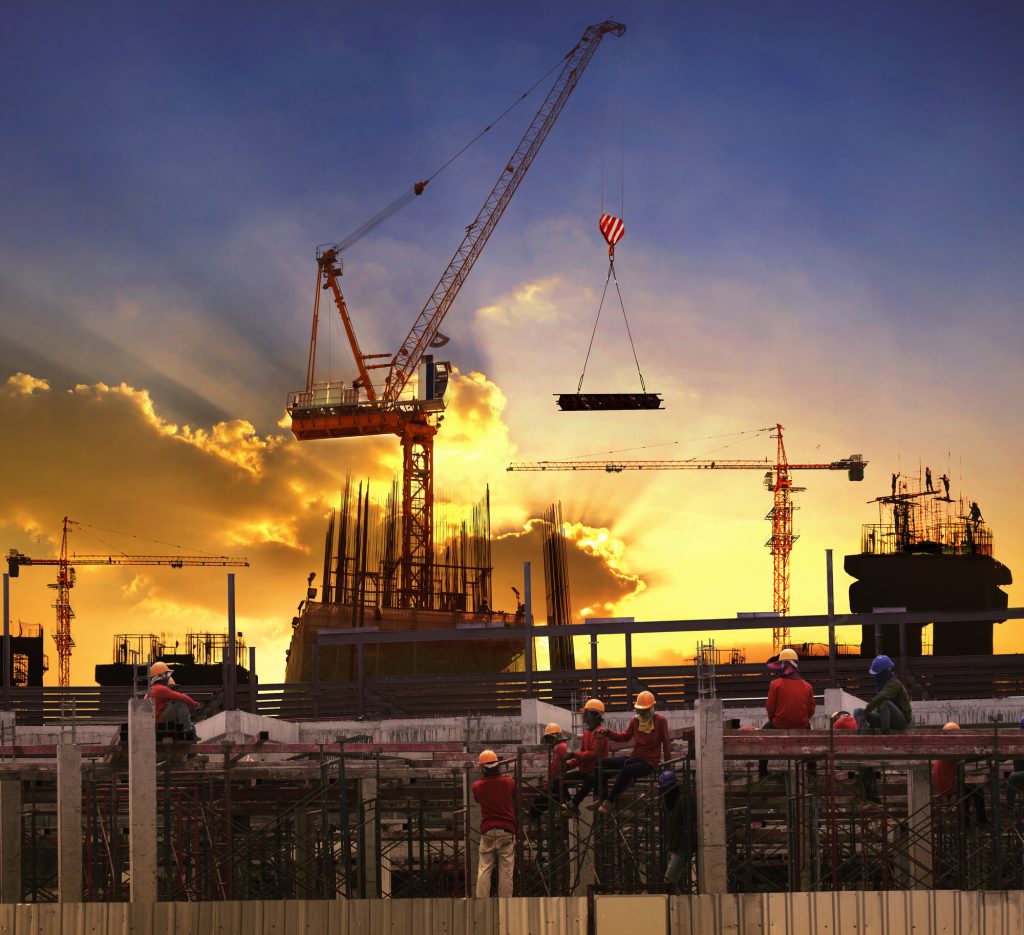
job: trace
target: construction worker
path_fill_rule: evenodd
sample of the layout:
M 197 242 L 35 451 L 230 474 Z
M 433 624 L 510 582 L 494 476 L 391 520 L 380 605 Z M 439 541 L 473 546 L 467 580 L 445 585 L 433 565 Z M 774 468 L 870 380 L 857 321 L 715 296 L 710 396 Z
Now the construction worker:
M 983 522 L 983 518 L 978 504 L 976 501 L 972 501 L 970 505 L 970 510 L 969 519 L 976 525 Z
M 496 860 L 498 864 L 498 897 L 511 897 L 513 893 L 513 879 L 515 852 L 516 813 L 515 808 L 516 787 L 513 778 L 499 774 L 498 758 L 494 751 L 483 750 L 477 760 L 483 776 L 472 784 L 472 796 L 480 804 L 481 814 L 478 872 L 475 895 L 480 898 L 490 897 L 492 873 Z
M 155 711 L 155 720 L 158 726 L 162 724 L 168 729 L 180 729 L 186 739 L 195 740 L 196 736 L 189 709 L 199 707 L 199 703 L 186 694 L 180 693 L 173 689 L 174 683 L 169 666 L 161 660 L 150 665 L 150 688 L 146 697 L 154 701 Z
M 785 648 L 779 653 L 777 661 L 768 663 L 768 668 L 778 675 L 770 684 L 765 706 L 768 720 L 763 729 L 794 729 L 805 730 L 810 728 L 810 720 L 816 708 L 812 686 L 799 675 L 798 654 L 791 648 Z M 758 766 L 759 776 L 762 780 L 768 776 L 768 760 L 761 760 Z
M 878 794 L 874 768 L 868 767 L 859 767 L 857 773 L 863 789 L 864 796 L 869 802 L 880 804 L 881 800 Z M 847 730 L 858 731 L 858 724 L 856 718 L 844 709 L 831 713 L 830 720 L 833 730 Z M 852 779 L 855 774 L 851 770 L 847 774 L 847 778 Z
M 684 871 L 691 861 L 691 850 L 687 834 L 687 818 L 691 818 L 691 827 L 694 827 L 693 800 L 684 795 L 674 771 L 664 771 L 658 778 L 658 788 L 663 797 L 666 817 L 666 848 L 668 860 L 664 878 L 666 883 L 673 887 L 673 892 L 678 892 Z
M 947 474 L 943 473 L 945 474 L 939 476 L 944 486 L 944 496 L 946 500 L 949 500 L 949 488 L 950 480 Z
M 891 486 L 892 496 L 895 497 L 897 492 L 897 482 L 900 476 L 900 473 L 896 472 L 892 473 L 891 482 Z
M 667 719 L 654 711 L 655 697 L 650 691 L 644 690 L 637 695 L 634 705 L 635 714 L 624 732 L 607 731 L 609 741 L 621 742 L 633 740 L 633 748 L 630 756 L 609 758 L 602 761 L 602 768 L 617 773 L 614 784 L 607 791 L 607 779 L 602 784 L 605 788 L 599 810 L 602 815 L 610 812 L 618 796 L 638 779 L 652 774 L 660 763 L 671 759 L 671 745 Z
M 931 470 L 929 466 L 925 466 L 925 471 L 926 492 L 930 493 L 934 493 L 933 479 Z
M 607 733 L 603 723 L 605 705 L 599 699 L 593 698 L 586 702 L 581 712 L 585 729 L 581 739 L 580 749 L 571 755 L 566 761 L 567 772 L 564 778 L 568 781 L 579 780 L 579 785 L 570 803 L 566 806 L 570 811 L 577 812 L 584 798 L 594 790 L 597 781 L 599 766 L 609 753 Z
M 1018 794 L 1024 793 L 1024 758 L 1013 760 L 1013 772 L 1010 773 L 1006 780 L 1007 792 L 1007 802 L 1008 806 L 1011 810 L 1015 807 Z M 1024 716 L 1019 721 L 1020 728 L 1024 730 Z
M 568 755 L 566 737 L 557 723 L 549 723 L 545 728 L 541 742 L 550 748 L 549 766 L 543 792 L 536 795 L 530 807 L 530 817 L 536 822 L 547 809 L 550 798 L 554 797 L 560 803 L 564 797 L 564 786 L 562 775 Z
M 933 795 L 941 800 L 952 801 L 957 800 L 957 759 L 939 759 L 931 763 L 931 781 Z M 971 822 L 969 811 L 973 807 L 978 825 L 982 826 L 987 824 L 985 803 L 983 790 L 975 784 L 964 781 L 964 822 L 969 826 Z M 942 731 L 953 731 L 961 729 L 958 723 L 950 721 L 943 726 Z
M 865 708 L 858 708 L 853 711 L 861 731 L 871 728 L 881 729 L 884 733 L 890 730 L 904 731 L 912 724 L 912 711 L 909 696 L 904 686 L 894 675 L 894 663 L 888 655 L 879 655 L 874 658 L 868 671 L 875 678 L 876 694 Z

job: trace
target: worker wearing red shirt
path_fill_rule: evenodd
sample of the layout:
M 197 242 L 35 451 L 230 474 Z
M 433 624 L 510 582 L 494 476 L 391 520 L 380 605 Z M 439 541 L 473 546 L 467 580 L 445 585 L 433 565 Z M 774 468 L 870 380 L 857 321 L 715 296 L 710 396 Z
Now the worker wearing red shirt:
M 952 759 L 942 759 L 931 762 L 931 781 L 933 795 L 946 800 L 946 802 L 956 801 L 958 797 L 957 782 L 957 761 Z M 957 803 L 958 809 L 963 807 L 965 824 L 970 827 L 971 819 L 970 814 L 972 806 L 979 826 L 987 824 L 986 806 L 984 795 L 984 787 L 964 780 L 964 798 L 962 803 Z M 960 726 L 955 722 L 949 721 L 942 727 L 943 731 L 959 730 Z
M 655 699 L 651 692 L 645 690 L 638 693 L 634 706 L 635 714 L 624 732 L 607 731 L 608 740 L 618 742 L 633 740 L 634 746 L 630 756 L 605 759 L 601 766 L 610 771 L 618 770 L 615 782 L 610 790 L 605 793 L 599 808 L 599 813 L 606 814 L 611 810 L 618 796 L 638 779 L 652 774 L 659 764 L 671 760 L 671 746 L 667 719 L 654 712 Z
M 479 803 L 481 812 L 479 859 L 476 893 L 477 898 L 489 897 L 494 864 L 498 863 L 498 897 L 511 897 L 513 893 L 513 878 L 515 854 L 516 811 L 515 806 L 515 782 L 511 777 L 499 775 L 497 754 L 490 750 L 484 750 L 477 759 L 484 776 L 473 783 L 472 792 L 474 799 Z
M 566 740 L 560 726 L 556 723 L 550 723 L 546 727 L 541 741 L 550 748 L 550 754 L 547 779 L 544 784 L 544 791 L 535 796 L 530 808 L 530 817 L 536 822 L 547 809 L 551 797 L 558 803 L 564 798 L 563 774 L 568 752 Z
M 609 753 L 607 732 L 603 724 L 604 703 L 594 697 L 586 702 L 581 712 L 585 729 L 581 739 L 580 749 L 571 755 L 566 762 L 567 772 L 565 777 L 567 781 L 580 781 L 577 790 L 567 808 L 573 812 L 577 812 L 583 799 L 594 790 L 597 780 L 599 766 Z
M 777 659 L 768 663 L 768 667 L 775 675 L 770 684 L 765 706 L 768 720 L 762 729 L 809 729 L 811 717 L 816 708 L 811 685 L 800 676 L 798 668 L 798 654 L 791 648 L 785 648 L 778 655 Z M 758 771 L 760 779 L 766 779 L 768 775 L 768 760 L 759 760 Z
M 174 724 L 179 725 L 186 736 L 195 736 L 189 708 L 199 708 L 199 703 L 187 695 L 173 690 L 174 683 L 169 666 L 162 662 L 156 662 L 150 668 L 150 690 L 146 697 L 154 701 L 155 723 Z

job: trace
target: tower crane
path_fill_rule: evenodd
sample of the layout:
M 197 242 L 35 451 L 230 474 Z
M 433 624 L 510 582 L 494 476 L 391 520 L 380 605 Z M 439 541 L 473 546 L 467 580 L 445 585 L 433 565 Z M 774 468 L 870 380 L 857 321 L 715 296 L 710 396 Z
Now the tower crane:
M 338 281 L 343 271 L 339 243 L 317 249 L 317 284 L 305 390 L 290 394 L 287 405 L 293 434 L 299 441 L 393 434 L 401 439 L 403 454 L 402 517 L 399 605 L 406 608 L 428 608 L 432 600 L 433 522 L 433 443 L 445 406 L 444 395 L 450 371 L 449 362 L 435 362 L 427 352 L 447 342 L 439 329 L 476 261 L 603 38 L 610 33 L 620 37 L 626 28 L 611 19 L 589 26 L 576 46 L 566 55 L 557 78 L 484 203 L 396 353 L 364 354 Z M 337 381 L 315 382 L 316 348 L 320 295 L 329 291 L 339 314 L 358 374 L 351 385 Z M 405 390 L 422 363 L 424 367 L 416 399 Z M 414 185 L 415 194 L 421 194 L 426 183 Z M 374 372 L 385 371 L 381 379 Z
M 773 557 L 773 609 L 781 618 L 788 616 L 790 609 L 790 588 L 789 557 L 798 535 L 794 534 L 792 494 L 807 489 L 793 485 L 792 472 L 807 470 L 846 470 L 850 481 L 863 481 L 866 462 L 859 453 L 844 459 L 821 463 L 793 463 L 788 460 L 783 437 L 783 425 L 777 424 L 760 431 L 772 433 L 771 438 L 778 440 L 774 464 L 768 459 L 709 459 L 606 461 L 558 461 L 514 462 L 508 466 L 507 471 L 604 471 L 608 473 L 620 473 L 625 471 L 700 470 L 765 470 L 764 486 L 773 496 L 773 505 L 765 518 L 772 523 L 772 534 L 765 544 Z M 773 628 L 773 648 L 777 653 L 789 640 L 790 630 L 783 622 Z
M 76 583 L 75 566 L 96 565 L 168 566 L 174 568 L 208 566 L 249 567 L 246 558 L 231 558 L 224 556 L 196 555 L 134 555 L 130 554 L 88 555 L 69 554 L 68 545 L 69 528 L 80 524 L 64 516 L 60 554 L 58 558 L 33 558 L 13 549 L 7 555 L 10 577 L 18 577 L 21 566 L 57 566 L 56 582 L 47 586 L 56 591 L 54 607 L 56 611 L 56 624 L 54 636 L 59 662 L 59 687 L 68 687 L 70 683 L 70 659 L 75 643 L 71 633 L 71 621 L 75 616 L 70 601 L 70 591 Z

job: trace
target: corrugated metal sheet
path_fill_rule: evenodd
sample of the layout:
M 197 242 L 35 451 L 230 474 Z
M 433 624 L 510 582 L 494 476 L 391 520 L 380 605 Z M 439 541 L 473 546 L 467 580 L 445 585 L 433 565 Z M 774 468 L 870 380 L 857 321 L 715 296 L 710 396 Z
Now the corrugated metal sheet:
M 587 935 L 586 899 L 562 898 L 368 900 L 119 904 L 42 904 L 0 905 L 0 933 L 7 935 L 320 935 L 420 935 Z M 898 935 L 1020 935 L 1024 930 L 1024 890 L 1001 892 L 926 891 L 716 895 L 670 898 L 660 897 L 597 897 L 595 913 L 597 935 L 605 934 L 682 935 Z

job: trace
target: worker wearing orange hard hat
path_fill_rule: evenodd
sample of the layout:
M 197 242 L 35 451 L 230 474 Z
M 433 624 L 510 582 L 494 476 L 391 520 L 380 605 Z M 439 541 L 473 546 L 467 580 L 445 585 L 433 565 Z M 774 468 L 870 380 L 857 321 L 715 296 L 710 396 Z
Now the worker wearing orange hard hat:
M 620 794 L 638 779 L 653 774 L 658 765 L 671 759 L 671 745 L 667 719 L 655 712 L 655 697 L 650 691 L 644 690 L 638 694 L 634 703 L 634 716 L 624 732 L 608 731 L 608 741 L 619 742 L 633 740 L 633 748 L 629 756 L 608 758 L 602 762 L 602 768 L 618 773 L 610 789 L 604 792 L 599 810 L 603 815 L 609 812 Z
M 577 812 L 584 798 L 594 790 L 598 779 L 600 763 L 607 757 L 609 752 L 607 734 L 603 724 L 605 706 L 600 699 L 592 698 L 585 703 L 581 712 L 585 730 L 581 738 L 580 749 L 571 754 L 566 761 L 567 772 L 564 779 L 568 782 L 577 781 L 579 784 L 571 801 L 566 807 L 571 811 Z
M 175 684 L 171 675 L 171 667 L 166 663 L 158 660 L 149 667 L 150 688 L 146 697 L 154 701 L 154 713 L 158 728 L 162 723 L 167 730 L 180 730 L 185 739 L 195 740 L 196 736 L 189 709 L 199 707 L 199 703 L 187 695 L 176 691 L 171 687 Z
M 947 803 L 956 802 L 958 808 L 963 807 L 965 824 L 970 827 L 971 821 L 970 813 L 973 808 L 978 825 L 983 826 L 987 824 L 986 806 L 983 789 L 965 777 L 963 783 L 963 800 L 958 802 L 957 773 L 958 760 L 949 758 L 931 761 L 931 779 L 933 796 Z M 960 730 L 960 725 L 952 720 L 943 725 L 943 732 Z
M 516 783 L 511 777 L 499 774 L 499 759 L 494 751 L 487 749 L 478 754 L 478 763 L 483 776 L 472 784 L 472 795 L 480 807 L 481 815 L 478 871 L 476 889 L 476 897 L 490 897 L 494 865 L 498 864 L 498 897 L 511 897 L 513 893 L 513 880 L 515 853 L 516 809 Z

